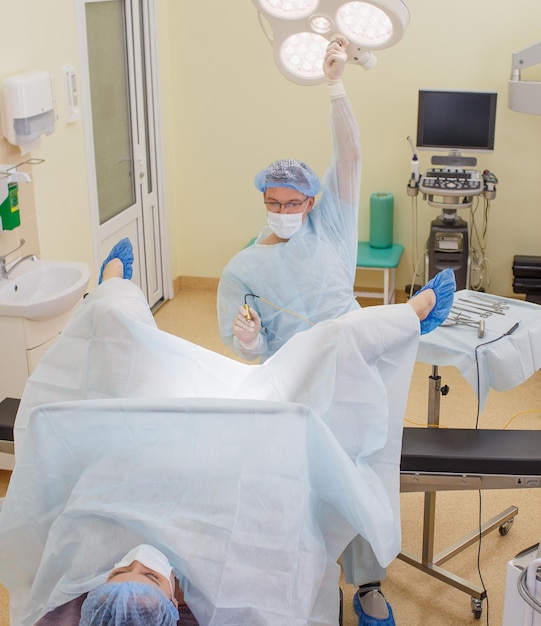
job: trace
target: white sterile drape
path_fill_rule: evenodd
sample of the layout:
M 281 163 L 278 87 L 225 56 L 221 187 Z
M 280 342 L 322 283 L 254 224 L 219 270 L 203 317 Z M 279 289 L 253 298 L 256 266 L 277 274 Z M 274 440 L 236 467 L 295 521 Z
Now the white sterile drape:
M 473 313 L 472 302 L 489 309 L 493 306 L 501 305 L 505 307 L 485 318 L 485 332 L 483 338 L 479 338 L 476 329 L 466 325 L 444 325 L 421 337 L 418 351 L 417 360 L 434 365 L 452 365 L 458 368 L 461 373 L 478 395 L 481 410 L 483 409 L 491 388 L 502 392 L 515 387 L 526 380 L 541 368 L 541 308 L 538 304 L 483 293 L 482 300 L 474 300 L 480 294 L 467 290 L 456 291 L 453 302 L 457 307 L 470 308 L 466 315 L 477 321 L 481 312 Z M 510 334 L 506 335 L 516 324 L 516 329 Z
M 226 625 L 335 624 L 338 607 L 339 555 L 357 532 L 367 539 L 383 567 L 393 559 L 400 549 L 399 472 L 403 412 L 419 339 L 419 321 L 409 304 L 362 308 L 298 334 L 262 366 L 241 364 L 158 330 L 139 289 L 129 282 L 114 278 L 99 286 L 84 302 L 28 381 L 16 422 L 16 465 L 0 517 L 0 580 L 10 591 L 13 626 L 31 624 L 42 614 L 99 583 L 104 572 L 135 543 L 150 542 L 168 555 L 186 591 L 186 599 L 201 624 Z

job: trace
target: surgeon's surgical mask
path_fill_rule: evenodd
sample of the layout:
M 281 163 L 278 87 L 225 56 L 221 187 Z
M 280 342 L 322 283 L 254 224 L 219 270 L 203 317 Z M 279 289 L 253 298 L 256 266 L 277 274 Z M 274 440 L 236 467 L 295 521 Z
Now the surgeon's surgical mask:
M 268 224 L 274 233 L 280 238 L 285 239 L 289 239 L 301 228 L 305 212 L 297 213 L 279 213 L 267 211 L 268 217 Z
M 138 561 L 146 567 L 162 575 L 169 580 L 172 572 L 172 567 L 165 555 L 151 545 L 145 544 L 141 544 L 131 550 L 115 565 L 113 569 L 124 567 L 128 567 L 134 561 Z

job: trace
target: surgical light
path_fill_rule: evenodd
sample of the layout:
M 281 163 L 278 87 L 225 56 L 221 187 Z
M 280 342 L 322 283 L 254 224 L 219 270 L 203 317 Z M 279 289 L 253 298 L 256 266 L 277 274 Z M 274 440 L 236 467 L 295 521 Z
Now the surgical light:
M 285 69 L 293 75 L 301 75 L 309 79 L 319 79 L 322 69 L 322 61 L 328 42 L 322 35 L 306 32 L 294 34 L 286 39 L 282 45 L 280 51 L 280 57 Z
M 403 0 L 377 0 L 355 1 L 333 0 L 253 0 L 262 27 L 273 48 L 274 59 L 280 71 L 290 80 L 298 84 L 309 85 L 321 83 L 326 80 L 323 70 L 323 59 L 328 42 L 337 34 L 343 34 L 350 42 L 348 53 L 348 62 L 359 64 L 370 70 L 377 62 L 372 50 L 390 47 L 402 38 L 409 22 L 409 12 Z
M 316 15 L 310 18 L 310 27 L 315 33 L 326 34 L 331 32 L 333 24 L 329 19 L 324 16 Z

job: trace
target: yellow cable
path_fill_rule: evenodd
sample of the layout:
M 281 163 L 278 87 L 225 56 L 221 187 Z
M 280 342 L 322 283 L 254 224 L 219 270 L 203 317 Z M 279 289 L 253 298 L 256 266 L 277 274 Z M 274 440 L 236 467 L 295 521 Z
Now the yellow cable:
M 260 296 L 258 296 L 260 300 L 277 309 L 285 313 L 292 315 L 301 319 L 308 323 L 310 326 L 314 326 L 316 324 L 312 322 L 307 318 L 297 313 L 281 307 L 264 298 Z
M 439 424 L 430 424 L 418 423 L 413 421 L 406 418 L 404 418 L 404 422 L 411 424 L 415 426 L 425 427 L 432 428 L 440 428 L 445 429 L 449 428 L 448 426 L 444 426 Z
M 503 426 L 503 430 L 507 429 L 514 420 L 519 417 L 524 415 L 537 413 L 541 414 L 541 410 L 531 410 L 527 411 L 524 411 L 516 414 L 508 420 L 508 422 Z M 446 426 L 436 424 L 434 425 L 415 422 L 406 418 L 405 417 L 404 422 L 416 426 L 427 427 L 446 428 L 450 427 Z
M 503 428 L 504 430 L 508 428 L 508 427 L 514 420 L 520 416 L 532 413 L 533 414 L 537 413 L 541 413 L 541 410 L 530 410 L 528 411 L 524 411 L 516 414 L 512 417 L 509 420 L 504 426 Z

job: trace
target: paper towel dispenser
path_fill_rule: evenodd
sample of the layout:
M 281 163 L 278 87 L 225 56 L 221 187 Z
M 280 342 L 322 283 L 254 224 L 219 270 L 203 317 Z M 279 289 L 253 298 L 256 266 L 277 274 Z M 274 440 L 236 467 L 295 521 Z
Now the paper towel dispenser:
M 41 134 L 50 135 L 54 130 L 55 122 L 54 101 L 51 75 L 44 71 L 35 71 L 9 77 L 3 80 L 1 85 L 2 123 L 3 134 L 11 144 L 19 146 L 23 155 L 39 147 Z

